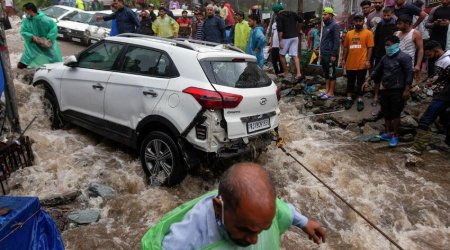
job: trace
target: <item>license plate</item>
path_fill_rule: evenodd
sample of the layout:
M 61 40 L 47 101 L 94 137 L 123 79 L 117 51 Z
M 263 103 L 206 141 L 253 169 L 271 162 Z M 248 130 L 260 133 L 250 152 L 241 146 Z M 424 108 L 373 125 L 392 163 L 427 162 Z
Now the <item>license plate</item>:
M 247 129 L 248 133 L 252 133 L 266 129 L 270 128 L 270 118 L 266 118 L 260 120 L 249 122 L 247 124 Z
M 65 36 L 64 35 L 59 33 L 58 33 L 57 37 L 61 38 Z
M 71 40 L 77 42 L 81 42 L 81 39 L 80 38 L 72 37 Z

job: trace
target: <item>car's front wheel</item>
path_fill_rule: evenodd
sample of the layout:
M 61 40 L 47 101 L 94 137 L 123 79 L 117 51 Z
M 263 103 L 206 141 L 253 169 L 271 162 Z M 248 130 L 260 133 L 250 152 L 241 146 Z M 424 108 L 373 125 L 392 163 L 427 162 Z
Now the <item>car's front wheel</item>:
M 182 160 L 180 152 L 174 140 L 166 133 L 159 131 L 153 131 L 146 136 L 141 145 L 140 152 L 141 163 L 146 174 L 150 185 L 160 185 L 173 186 L 180 183 L 185 177 L 187 172 Z
M 49 119 L 51 123 L 52 128 L 55 129 L 59 129 L 63 127 L 64 125 L 62 120 L 60 116 L 60 112 L 58 104 L 56 99 L 50 92 L 46 91 L 45 92 L 43 100 L 43 108 L 45 113 Z

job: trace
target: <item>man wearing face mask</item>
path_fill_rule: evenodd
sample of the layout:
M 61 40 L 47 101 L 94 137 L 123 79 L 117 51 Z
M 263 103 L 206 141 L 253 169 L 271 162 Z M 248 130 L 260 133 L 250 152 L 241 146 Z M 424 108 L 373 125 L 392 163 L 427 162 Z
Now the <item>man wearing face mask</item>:
M 254 163 L 240 163 L 233 166 L 225 172 L 219 184 L 219 192 L 212 192 L 194 200 L 186 203 L 165 215 L 158 224 L 151 228 L 142 239 L 142 249 L 188 250 L 199 249 L 256 249 L 265 250 L 280 249 L 280 235 L 292 225 L 299 227 L 312 239 L 319 245 L 321 241 L 325 242 L 325 233 L 318 223 L 301 215 L 292 205 L 277 199 L 274 187 L 267 172 L 260 166 Z
M 57 42 L 58 29 L 56 23 L 42 12 L 38 12 L 37 7 L 32 3 L 26 3 L 23 7 L 26 16 L 23 20 L 20 32 L 24 40 L 24 52 L 17 66 L 20 70 L 27 67 L 36 68 L 44 64 L 59 62 L 62 62 L 61 52 Z
M 385 41 L 385 45 L 386 54 L 381 60 L 379 64 L 375 67 L 371 74 L 371 79 L 373 79 L 375 83 L 375 90 L 379 89 L 381 110 L 384 115 L 386 131 L 380 137 L 381 140 L 389 141 L 389 147 L 396 147 L 398 144 L 398 133 L 400 125 L 400 115 L 404 107 L 404 103 L 409 97 L 410 87 L 413 81 L 413 70 L 410 56 L 400 50 L 400 39 L 394 35 L 389 35 Z M 369 80 L 365 83 L 368 84 Z

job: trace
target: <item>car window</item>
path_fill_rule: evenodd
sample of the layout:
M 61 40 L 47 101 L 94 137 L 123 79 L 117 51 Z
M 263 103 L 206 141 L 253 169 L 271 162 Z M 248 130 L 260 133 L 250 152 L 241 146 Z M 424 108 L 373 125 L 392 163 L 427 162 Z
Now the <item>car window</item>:
M 93 14 L 81 12 L 77 12 L 75 15 L 71 16 L 69 20 L 71 21 L 83 23 L 88 23 L 90 22 L 93 15 Z
M 168 77 L 172 76 L 172 66 L 170 58 L 165 54 L 161 52 L 153 50 L 143 48 L 135 47 L 129 47 L 124 59 L 123 68 L 122 66 L 123 71 L 129 73 L 160 77 Z
M 255 62 L 232 62 L 202 61 L 201 65 L 208 78 L 211 83 L 220 85 L 225 86 L 239 88 L 254 88 L 270 86 L 272 82 L 265 72 L 259 68 Z
M 91 19 L 89 23 L 91 25 L 106 28 L 111 29 L 112 24 L 112 20 L 106 21 L 97 21 L 96 18 L 98 16 L 105 16 L 105 14 L 100 13 L 96 13 Z
M 78 65 L 79 67 L 84 68 L 94 69 L 101 70 L 106 70 L 104 71 L 112 70 L 115 62 L 123 47 L 123 45 L 114 43 L 104 42 L 96 46 L 81 54 Z
M 52 18 L 58 19 L 56 18 L 58 18 L 69 11 L 69 10 L 64 9 L 59 7 L 54 6 L 52 7 L 46 8 L 42 10 L 46 15 Z

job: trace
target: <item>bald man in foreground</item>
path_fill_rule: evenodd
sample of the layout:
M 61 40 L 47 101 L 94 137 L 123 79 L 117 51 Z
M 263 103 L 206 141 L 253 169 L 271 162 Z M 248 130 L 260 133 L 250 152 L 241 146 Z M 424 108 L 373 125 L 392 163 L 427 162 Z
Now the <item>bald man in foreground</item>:
M 316 243 L 325 242 L 325 231 L 318 223 L 303 216 L 291 205 L 277 199 L 274 187 L 267 172 L 259 165 L 252 163 L 240 163 L 233 166 L 225 172 L 219 184 L 219 190 L 211 192 L 184 204 L 165 215 L 158 224 L 149 229 L 142 239 L 142 249 L 149 249 L 153 250 L 160 249 L 168 250 L 191 249 L 252 249 L 271 250 L 280 249 L 280 236 L 292 225 L 300 228 Z

